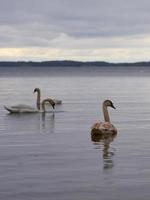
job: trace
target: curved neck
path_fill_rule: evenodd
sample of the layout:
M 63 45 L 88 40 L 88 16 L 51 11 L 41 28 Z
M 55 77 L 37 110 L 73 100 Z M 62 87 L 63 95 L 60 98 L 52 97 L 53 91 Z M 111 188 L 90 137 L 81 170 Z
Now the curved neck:
M 36 103 L 37 105 L 37 109 L 40 110 L 40 105 L 41 97 L 41 93 L 39 89 L 37 92 L 37 103 Z
M 47 101 L 43 101 L 42 104 L 42 111 L 45 112 L 46 111 L 45 106 L 45 102 Z
M 54 105 L 55 105 L 54 101 L 52 99 L 46 98 L 48 99 L 44 99 L 41 104 L 42 108 L 42 111 L 45 112 L 46 112 L 45 105 L 46 102 L 50 103 L 50 104 L 53 108 L 54 110 Z
M 106 105 L 104 103 L 103 105 L 103 109 L 104 121 L 106 122 L 110 122 L 110 120 L 108 110 Z

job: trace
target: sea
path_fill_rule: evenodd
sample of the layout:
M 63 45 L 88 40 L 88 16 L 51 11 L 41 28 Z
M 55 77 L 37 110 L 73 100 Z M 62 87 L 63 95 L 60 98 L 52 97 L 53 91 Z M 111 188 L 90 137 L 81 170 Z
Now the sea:
M 0 67 L 0 199 L 3 200 L 128 200 L 150 200 L 150 67 L 139 66 L 137 67 L 124 67 L 120 66 L 98 67 L 91 66 L 77 67 L 8 67 Z M 46 113 L 30 113 L 10 114 L 5 110 L 4 106 L 11 106 L 19 104 L 26 104 L 36 108 L 36 96 L 33 92 L 36 87 L 41 89 L 42 100 L 47 97 L 62 100 L 62 105 L 56 105 L 54 111 L 50 106 L 46 105 Z M 96 122 L 103 121 L 102 104 L 105 99 L 111 100 L 116 108 L 116 110 L 109 108 L 109 113 L 112 124 L 117 128 L 118 132 L 115 137 L 99 138 L 91 139 L 91 126 Z

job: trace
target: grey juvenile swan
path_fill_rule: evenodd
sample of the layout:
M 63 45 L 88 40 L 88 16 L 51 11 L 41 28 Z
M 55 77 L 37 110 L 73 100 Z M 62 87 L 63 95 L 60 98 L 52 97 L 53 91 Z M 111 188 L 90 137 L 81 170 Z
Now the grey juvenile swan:
M 40 88 L 35 88 L 34 91 L 34 93 L 37 92 L 37 108 L 40 109 L 41 99 L 41 92 Z M 55 103 L 56 104 L 62 104 L 62 101 L 57 99 L 52 99 Z
M 106 134 L 111 135 L 115 135 L 117 134 L 117 130 L 113 124 L 111 124 L 109 116 L 108 109 L 106 108 L 111 107 L 115 109 L 116 109 L 113 104 L 112 101 L 108 100 L 105 100 L 103 103 L 103 110 L 104 118 L 104 122 L 98 122 L 93 125 L 91 129 L 91 134 L 94 135 L 98 134 L 103 135 L 105 134 L 108 135 Z
M 20 106 L 22 107 L 18 106 L 14 106 L 8 107 L 4 106 L 6 110 L 10 112 L 11 113 L 35 113 L 42 112 L 46 112 L 45 105 L 47 102 L 51 104 L 50 105 L 54 108 L 53 109 L 55 108 L 55 103 L 52 99 L 48 98 L 46 99 L 44 99 L 41 104 L 42 110 L 33 108 L 29 106 Z

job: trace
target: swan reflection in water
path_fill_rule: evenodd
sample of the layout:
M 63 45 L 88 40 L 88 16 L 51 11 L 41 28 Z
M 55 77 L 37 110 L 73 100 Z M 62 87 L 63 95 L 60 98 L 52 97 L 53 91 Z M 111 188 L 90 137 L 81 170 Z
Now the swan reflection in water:
M 47 115 L 47 114 L 43 112 L 42 115 L 40 115 L 41 120 L 40 118 L 41 123 L 39 123 L 43 126 L 40 128 L 42 133 L 44 131 L 45 132 L 49 132 L 54 133 L 55 131 L 55 115 L 53 112 L 51 115 Z
M 103 155 L 104 169 L 108 169 L 113 167 L 114 166 L 112 158 L 113 154 L 114 156 L 114 151 L 111 151 L 110 148 L 110 143 L 113 142 L 114 138 L 118 135 L 117 134 L 113 135 L 104 135 L 96 134 L 94 135 L 95 134 L 91 135 L 91 141 L 92 141 L 94 145 L 98 145 L 100 149 L 101 144 L 103 147 Z

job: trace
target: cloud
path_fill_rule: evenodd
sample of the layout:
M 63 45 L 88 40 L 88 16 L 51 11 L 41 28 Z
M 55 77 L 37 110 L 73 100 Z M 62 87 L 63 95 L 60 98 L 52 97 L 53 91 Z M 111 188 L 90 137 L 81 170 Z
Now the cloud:
M 72 60 L 93 61 L 100 61 L 105 60 L 109 62 L 130 62 L 141 61 L 142 57 L 145 61 L 149 61 L 149 49 L 145 48 L 139 49 L 135 48 L 129 49 L 115 48 L 109 48 L 89 49 L 74 49 L 44 48 L 5 48 L 1 49 L 0 47 L 0 60 L 17 61 L 21 60 L 28 61 L 34 61 L 55 60 Z
M 99 49 L 109 54 L 109 49 L 113 50 L 120 49 L 131 52 L 132 50 L 137 48 L 139 53 L 141 48 L 145 49 L 149 48 L 150 43 L 149 39 L 150 33 L 150 29 L 149 25 L 150 17 L 149 10 L 150 4 L 149 0 L 92 0 L 20 0 L 0 0 L 0 47 L 3 49 L 18 49 L 20 51 L 21 47 L 23 52 L 26 54 L 23 58 L 32 57 L 29 55 L 27 56 L 27 52 L 32 52 L 32 49 L 41 49 L 45 48 L 45 50 L 49 49 L 53 50 L 58 49 L 65 53 L 61 54 L 64 59 L 67 52 L 72 51 L 72 58 L 87 59 L 80 51 L 87 51 L 91 52 L 91 55 Z M 78 55 L 78 51 L 81 53 L 82 57 Z M 25 53 L 23 49 L 29 49 Z M 39 59 L 44 58 L 42 54 Z M 106 55 L 105 60 L 108 59 Z M 124 58 L 123 54 L 121 58 Z M 135 56 L 133 59 L 137 59 Z M 113 57 L 111 57 L 112 61 Z

